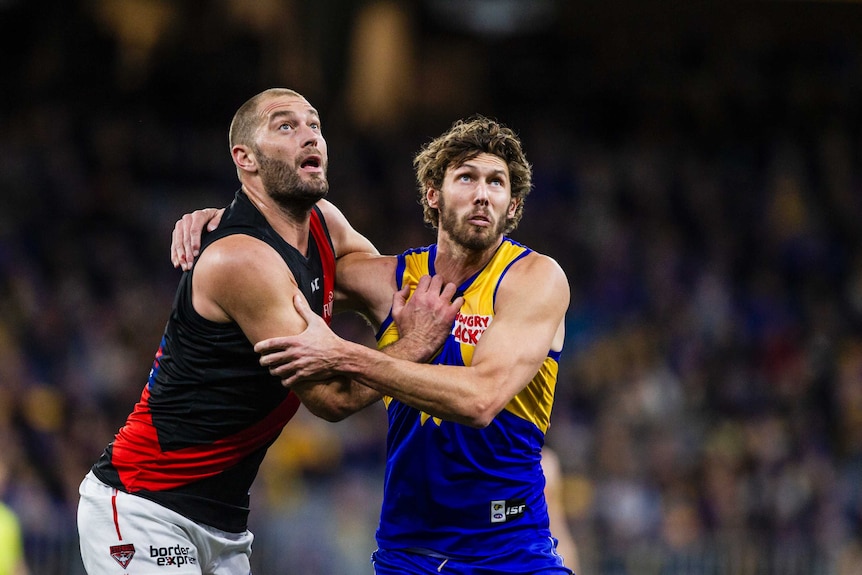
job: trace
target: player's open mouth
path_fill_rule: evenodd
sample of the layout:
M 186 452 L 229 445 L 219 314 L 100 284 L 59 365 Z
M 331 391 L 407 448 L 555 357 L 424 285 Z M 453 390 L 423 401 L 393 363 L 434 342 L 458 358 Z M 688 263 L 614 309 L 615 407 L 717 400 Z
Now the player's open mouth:
M 310 156 L 301 162 L 300 167 L 304 169 L 317 169 L 321 167 L 321 161 L 320 157 L 316 156 Z

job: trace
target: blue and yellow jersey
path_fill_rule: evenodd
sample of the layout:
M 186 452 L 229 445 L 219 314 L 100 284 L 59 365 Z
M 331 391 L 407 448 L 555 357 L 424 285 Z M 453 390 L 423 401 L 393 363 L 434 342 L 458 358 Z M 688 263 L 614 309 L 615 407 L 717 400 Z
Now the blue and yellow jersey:
M 558 370 L 559 352 L 549 352 L 539 371 L 524 389 L 516 395 L 487 428 L 479 429 L 429 416 L 390 397 L 384 398 L 389 420 L 384 498 L 377 538 L 380 548 L 422 550 L 450 557 L 490 556 L 507 545 L 527 546 L 530 541 L 550 537 L 540 453 L 549 424 Z M 458 287 L 465 300 L 444 346 L 431 363 L 470 367 L 476 344 L 494 320 L 496 290 L 512 264 L 532 251 L 506 237 L 490 262 L 481 271 Z M 396 277 L 399 288 L 406 284 L 415 287 L 421 275 L 434 274 L 436 245 L 407 251 L 399 256 Z M 399 337 L 391 315 L 378 332 L 378 346 L 387 346 Z

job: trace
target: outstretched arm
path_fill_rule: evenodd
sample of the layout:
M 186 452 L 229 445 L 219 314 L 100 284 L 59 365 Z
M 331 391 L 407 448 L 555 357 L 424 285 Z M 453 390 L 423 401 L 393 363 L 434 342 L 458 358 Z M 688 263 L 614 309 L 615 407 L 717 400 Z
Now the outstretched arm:
M 514 264 L 502 282 L 497 294 L 495 318 L 477 344 L 470 367 L 415 364 L 342 339 L 298 308 L 310 326 L 301 336 L 276 338 L 258 343 L 255 349 L 263 355 L 261 362 L 288 385 L 307 378 L 314 379 L 322 374 L 347 376 L 434 416 L 476 427 L 484 427 L 530 382 L 540 368 L 549 350 L 562 348 L 564 315 L 569 301 L 568 283 L 562 270 L 555 261 L 534 253 Z
M 306 317 L 299 314 L 294 305 L 294 298 L 306 302 L 292 275 L 277 253 L 263 242 L 247 235 L 237 234 L 215 241 L 200 257 L 193 276 L 193 306 L 200 315 L 213 322 L 237 322 L 251 343 L 284 334 L 300 334 L 306 327 L 308 319 L 324 320 L 312 312 Z M 393 299 L 393 307 L 408 318 L 404 342 L 389 352 L 404 360 L 425 360 L 442 344 L 457 311 L 457 305 L 450 302 L 455 289 L 453 284 L 442 289 L 438 281 L 436 290 L 428 290 L 424 297 L 414 298 L 405 304 L 406 292 L 399 292 Z M 379 399 L 379 393 L 344 377 L 333 378 L 314 377 L 311 382 L 296 386 L 295 392 L 312 413 L 330 421 L 337 421 Z M 334 385 L 323 384 L 334 380 Z
M 453 283 L 443 286 L 440 279 L 427 276 L 420 280 L 420 284 L 408 300 L 409 288 L 406 286 L 392 297 L 392 313 L 403 337 L 383 350 L 386 355 L 410 362 L 424 362 L 429 360 L 445 341 L 455 317 L 463 302 L 463 297 L 454 298 L 456 287 Z M 382 396 L 379 392 L 358 382 L 342 376 L 321 373 L 322 380 L 296 382 L 292 387 L 312 413 L 330 421 L 337 421 L 379 400 Z M 335 335 L 320 317 L 313 313 L 302 295 L 294 295 L 294 305 L 304 320 L 317 328 L 307 330 L 307 334 Z

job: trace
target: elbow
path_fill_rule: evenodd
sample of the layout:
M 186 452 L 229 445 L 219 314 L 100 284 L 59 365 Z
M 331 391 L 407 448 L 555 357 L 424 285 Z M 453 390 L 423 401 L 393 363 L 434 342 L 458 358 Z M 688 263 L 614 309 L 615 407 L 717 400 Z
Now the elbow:
M 350 414 L 345 410 L 337 408 L 320 406 L 306 405 L 310 413 L 328 422 L 333 423 L 339 422 L 346 418 Z
M 310 402 L 305 404 L 310 413 L 330 423 L 336 423 L 345 419 L 356 411 L 356 408 L 344 402 L 314 403 Z
M 465 411 L 464 416 L 464 424 L 474 428 L 481 429 L 487 428 L 493 421 L 502 409 L 502 407 L 493 402 L 489 402 L 486 400 L 477 399 L 472 401 Z
M 352 412 L 345 410 L 332 410 L 318 416 L 326 421 L 332 423 L 336 423 L 341 421 L 347 418 Z
M 475 417 L 470 417 L 465 421 L 463 423 L 468 426 L 477 429 L 483 429 L 488 427 L 493 419 L 493 418 L 487 419 L 489 418 Z

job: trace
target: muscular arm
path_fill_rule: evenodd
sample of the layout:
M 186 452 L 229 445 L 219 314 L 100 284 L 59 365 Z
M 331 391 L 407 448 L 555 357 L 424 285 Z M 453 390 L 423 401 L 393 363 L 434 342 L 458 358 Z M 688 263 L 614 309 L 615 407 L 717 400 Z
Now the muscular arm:
M 276 252 L 259 240 L 240 234 L 220 239 L 203 253 L 196 265 L 193 280 L 193 302 L 196 310 L 205 318 L 216 322 L 236 321 L 251 343 L 279 335 L 300 334 L 306 327 L 306 320 L 296 312 L 293 297 L 304 299 L 292 275 Z M 294 390 L 309 410 L 316 415 L 330 421 L 338 421 L 380 399 L 379 392 L 343 377 L 335 377 L 296 385 Z M 420 307 L 424 303 L 441 309 L 446 296 L 437 291 L 437 302 L 430 299 L 413 301 L 406 313 L 415 315 L 418 322 L 400 345 L 388 348 L 387 353 L 405 360 L 426 360 L 442 342 L 443 325 L 450 325 L 455 312 L 439 317 Z
M 353 253 L 379 254 L 375 246 L 352 226 L 340 210 L 333 204 L 325 200 L 319 200 L 317 205 L 324 217 L 329 230 L 337 259 Z
M 406 287 L 390 297 L 392 313 L 400 332 L 405 335 L 382 350 L 385 355 L 410 362 L 427 362 L 434 352 L 442 346 L 457 313 L 463 303 L 463 297 L 454 297 L 456 288 L 454 284 L 442 285 L 442 280 L 425 276 L 419 282 L 410 298 Z M 312 412 L 321 417 L 331 419 L 315 411 L 314 406 L 339 406 L 338 412 L 344 412 L 345 416 L 380 399 L 382 394 L 375 390 L 346 377 L 334 376 L 328 381 L 305 381 L 294 384 L 293 388 Z M 323 321 L 310 310 L 302 296 L 294 296 L 294 302 L 303 310 L 302 317 L 310 322 Z
M 292 275 L 276 252 L 259 240 L 240 234 L 220 239 L 203 253 L 196 265 L 193 280 L 193 301 L 195 309 L 205 318 L 219 322 L 236 321 L 251 343 L 276 335 L 301 333 L 306 326 L 305 321 L 296 312 L 292 303 L 292 296 L 303 297 Z M 360 385 L 353 386 L 345 385 L 334 387 L 325 394 L 319 391 L 317 386 L 310 383 L 297 387 L 294 391 L 312 413 L 330 421 L 339 420 L 379 399 L 374 391 Z
M 514 264 L 501 284 L 497 294 L 495 318 L 478 343 L 470 367 L 415 364 L 344 340 L 314 324 L 315 334 L 304 333 L 302 338 L 281 338 L 261 343 L 255 348 L 264 354 L 262 364 L 273 366 L 272 373 L 286 378 L 286 384 L 324 373 L 344 375 L 434 416 L 476 427 L 486 427 L 515 395 L 525 387 L 538 371 L 549 349 L 561 349 L 563 337 L 563 320 L 569 300 L 569 289 L 565 274 L 555 261 L 539 254 L 533 254 Z
M 353 228 L 341 212 L 330 202 L 323 200 L 317 203 L 325 218 L 337 257 L 336 309 L 353 309 L 362 313 L 377 326 L 397 303 L 400 318 L 408 322 L 401 332 L 406 336 L 385 350 L 385 354 L 407 361 L 425 361 L 442 343 L 458 307 L 447 305 L 455 289 L 425 299 L 411 298 L 410 304 L 404 305 L 405 294 L 395 296 L 394 273 L 395 258 L 380 256 L 373 244 Z M 209 304 L 219 320 L 236 319 L 252 343 L 268 337 L 299 334 L 306 326 L 305 321 L 298 315 L 291 300 L 299 291 L 290 272 L 273 252 L 257 241 L 246 253 L 243 245 L 255 241 L 245 236 L 232 236 L 214 244 L 198 264 L 195 281 L 209 273 L 214 276 L 209 280 L 214 287 L 225 290 L 216 295 L 225 300 L 224 306 Z M 336 422 L 380 399 L 380 392 L 342 376 L 309 380 L 294 386 L 294 390 L 312 414 Z M 175 266 L 190 269 L 199 249 L 203 228 L 216 229 L 224 209 L 207 208 L 185 215 L 176 222 L 172 238 L 171 259 Z M 252 305 L 237 300 L 236 293 L 253 296 Z M 235 249 L 226 241 L 232 238 L 242 244 Z M 196 286 L 196 297 L 204 293 Z M 226 266 L 211 269 L 213 263 Z M 427 320 L 419 327 L 415 320 Z
M 397 261 L 394 256 L 384 256 L 358 252 L 346 255 L 337 261 L 336 284 L 336 296 L 339 309 L 355 311 L 366 317 L 376 331 L 384 320 L 388 315 L 393 301 L 393 295 L 396 291 L 395 272 Z

